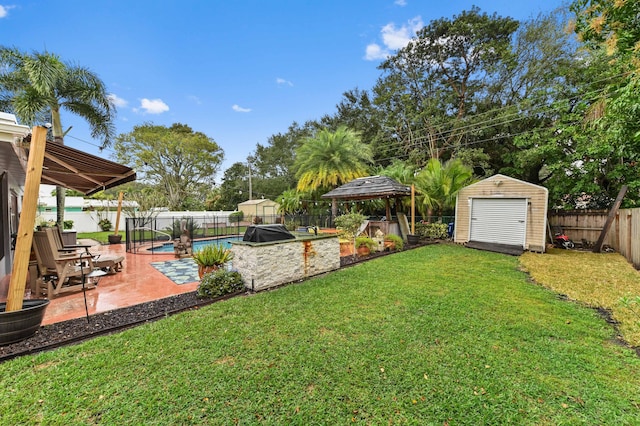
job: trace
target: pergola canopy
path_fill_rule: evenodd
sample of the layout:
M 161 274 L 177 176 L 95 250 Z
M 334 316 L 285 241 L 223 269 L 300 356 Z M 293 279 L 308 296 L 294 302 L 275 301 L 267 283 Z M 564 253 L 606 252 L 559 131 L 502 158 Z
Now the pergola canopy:
M 58 185 L 81 192 L 86 195 L 90 195 L 100 191 L 132 181 L 136 180 L 136 171 L 128 167 L 94 155 L 51 141 L 46 142 L 41 184 Z M 25 138 L 26 142 L 30 141 L 30 135 Z M 28 145 L 26 151 L 28 152 Z
M 399 183 L 393 179 L 385 176 L 370 176 L 355 179 L 321 196 L 320 198 L 350 200 L 356 200 L 383 199 L 396 198 L 411 195 L 411 187 Z

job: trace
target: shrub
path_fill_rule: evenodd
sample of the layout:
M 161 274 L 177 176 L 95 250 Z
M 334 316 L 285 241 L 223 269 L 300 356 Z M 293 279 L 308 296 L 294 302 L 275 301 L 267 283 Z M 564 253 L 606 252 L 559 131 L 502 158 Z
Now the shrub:
M 244 212 L 242 211 L 235 211 L 229 215 L 229 222 L 232 223 L 236 223 L 241 222 L 244 218 Z
M 98 223 L 99 226 L 101 230 L 106 232 L 111 230 L 112 224 L 110 220 L 106 218 L 102 218 Z
M 186 230 L 191 238 L 195 235 L 200 226 L 198 223 L 195 223 L 193 217 L 183 217 L 180 219 L 174 220 L 171 226 L 165 227 L 165 230 L 172 235 L 172 238 L 176 238 L 182 234 Z
M 416 234 L 423 238 L 434 239 L 447 239 L 448 235 L 447 231 L 448 229 L 448 225 L 444 223 L 416 223 Z
M 347 239 L 353 239 L 357 231 L 360 227 L 362 223 L 367 217 L 363 215 L 358 213 L 348 213 L 335 218 L 335 224 L 338 231 L 340 235 Z
M 395 246 L 395 250 L 402 250 L 404 246 L 404 242 L 402 238 L 400 236 L 393 234 L 387 234 L 384 238 L 385 241 L 393 242 Z
M 377 243 L 371 238 L 367 236 L 361 236 L 356 238 L 356 248 L 358 248 L 364 246 L 368 247 L 372 251 L 376 249 L 377 247 Z
M 240 291 L 244 289 L 244 284 L 241 275 L 236 271 L 229 271 L 221 269 L 204 275 L 197 289 L 197 296 L 203 298 L 213 298 L 222 296 Z
M 74 221 L 72 220 L 64 220 L 63 223 L 63 229 L 65 230 L 69 230 L 73 228 Z

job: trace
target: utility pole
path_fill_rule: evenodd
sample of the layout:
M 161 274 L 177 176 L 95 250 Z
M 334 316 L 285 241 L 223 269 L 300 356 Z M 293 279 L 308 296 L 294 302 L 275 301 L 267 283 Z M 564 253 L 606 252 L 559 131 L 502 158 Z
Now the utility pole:
M 252 177 L 251 164 L 253 160 L 254 162 L 254 157 L 252 156 L 248 156 L 247 159 L 248 170 L 249 190 L 249 200 L 252 200 Z
M 249 183 L 249 200 L 252 200 L 252 179 L 251 168 L 251 164 L 252 163 L 248 162 L 248 167 L 249 175 L 248 173 Z

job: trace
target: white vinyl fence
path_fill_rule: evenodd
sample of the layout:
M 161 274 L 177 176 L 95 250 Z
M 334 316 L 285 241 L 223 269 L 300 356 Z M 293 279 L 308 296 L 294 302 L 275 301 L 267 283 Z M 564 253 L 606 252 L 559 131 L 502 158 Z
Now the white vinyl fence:
M 165 211 L 157 213 L 157 218 L 194 218 L 194 223 L 200 226 L 209 222 L 223 222 L 229 223 L 228 218 L 233 211 Z M 99 232 L 101 229 L 98 224 L 100 220 L 96 211 L 86 211 L 82 212 L 65 212 L 65 220 L 73 220 L 73 229 L 79 233 L 94 232 Z M 44 221 L 56 221 L 56 212 L 41 212 L 36 219 L 36 225 Z M 107 212 L 100 212 L 100 217 L 105 217 L 111 221 L 113 227 L 115 227 L 116 215 L 117 211 L 109 211 Z M 125 226 L 126 218 L 130 216 L 122 211 L 119 226 L 119 231 L 125 231 Z

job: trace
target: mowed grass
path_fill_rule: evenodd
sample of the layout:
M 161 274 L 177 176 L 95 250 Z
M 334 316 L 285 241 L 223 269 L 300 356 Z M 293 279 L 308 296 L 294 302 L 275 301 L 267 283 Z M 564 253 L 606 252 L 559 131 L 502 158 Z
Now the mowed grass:
M 520 259 L 523 266 L 536 282 L 550 289 L 571 299 L 595 308 L 602 308 L 611 312 L 611 316 L 617 323 L 623 338 L 633 346 L 640 346 L 640 307 L 634 304 L 630 308 L 620 301 L 624 296 L 631 299 L 640 296 L 640 273 L 621 255 L 617 253 L 596 253 L 581 251 L 554 249 L 550 249 L 546 254 L 525 253 Z
M 276 290 L 233 299 L 85 343 L 0 364 L 0 424 L 298 424 L 418 424 L 451 425 L 508 424 L 531 425 L 581 424 L 637 424 L 640 417 L 640 361 L 635 352 L 614 342 L 614 330 L 592 309 L 560 299 L 555 293 L 530 281 L 519 265 L 518 258 L 442 244 L 399 253 Z

